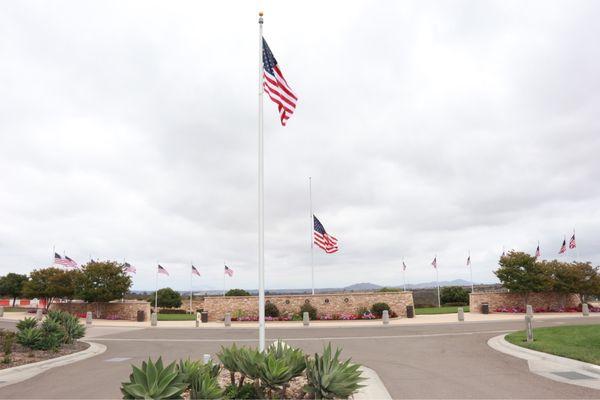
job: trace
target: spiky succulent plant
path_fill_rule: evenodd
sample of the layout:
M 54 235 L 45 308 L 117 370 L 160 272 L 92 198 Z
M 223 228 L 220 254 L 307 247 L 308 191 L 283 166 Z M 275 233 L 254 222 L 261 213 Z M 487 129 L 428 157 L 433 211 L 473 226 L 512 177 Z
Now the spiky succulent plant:
M 160 356 L 155 364 L 150 358 L 147 362 L 143 361 L 141 368 L 132 365 L 133 371 L 128 382 L 122 382 L 121 391 L 124 395 L 124 399 L 180 399 L 182 394 L 188 387 L 188 383 L 184 381 L 184 376 L 180 372 L 177 366 L 174 362 L 165 367 Z

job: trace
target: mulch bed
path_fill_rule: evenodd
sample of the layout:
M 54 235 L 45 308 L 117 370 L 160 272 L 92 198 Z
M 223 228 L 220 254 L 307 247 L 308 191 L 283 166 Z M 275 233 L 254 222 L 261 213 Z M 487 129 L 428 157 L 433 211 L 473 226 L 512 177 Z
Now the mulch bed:
M 11 363 L 6 364 L 1 362 L 0 363 L 0 370 L 46 360 L 78 352 L 87 349 L 90 345 L 84 342 L 76 341 L 75 343 L 63 346 L 55 352 L 53 351 L 31 350 L 16 343 L 13 345 L 11 357 Z M 0 361 L 1 361 L 4 355 L 0 356 Z

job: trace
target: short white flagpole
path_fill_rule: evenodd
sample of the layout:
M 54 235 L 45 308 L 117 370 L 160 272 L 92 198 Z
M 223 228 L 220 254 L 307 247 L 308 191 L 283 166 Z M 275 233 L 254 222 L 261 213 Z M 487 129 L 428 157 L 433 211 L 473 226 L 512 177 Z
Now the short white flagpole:
M 441 301 L 440 292 L 439 277 L 437 261 L 437 255 L 435 256 L 436 264 L 435 268 L 436 274 L 437 293 L 438 297 L 438 308 L 441 308 Z
M 258 212 L 258 281 L 259 333 L 259 351 L 263 352 L 265 349 L 265 313 L 264 306 L 265 302 L 264 283 L 264 177 L 263 132 L 263 34 L 263 11 L 259 12 L 259 61 L 258 116 Z
M 193 271 L 192 266 L 193 268 L 193 263 L 191 260 L 190 277 L 190 312 L 192 315 L 192 303 L 193 289 L 192 291 L 193 285 Z
M 314 226 L 314 219 L 312 205 L 312 179 L 313 178 L 309 177 L 309 194 L 310 216 L 310 238 L 311 260 L 311 281 L 312 295 L 316 294 L 315 293 L 314 278 L 314 242 L 313 238 Z
M 403 275 L 403 280 L 404 292 L 406 292 L 406 270 L 404 260 L 402 261 Z
M 157 301 L 158 281 L 158 266 L 159 264 L 157 263 L 155 279 L 155 313 L 158 313 Z
M 472 261 L 470 257 L 470 249 L 469 251 L 468 257 L 469 263 L 470 274 L 471 286 L 471 293 L 474 293 L 474 284 L 472 270 Z

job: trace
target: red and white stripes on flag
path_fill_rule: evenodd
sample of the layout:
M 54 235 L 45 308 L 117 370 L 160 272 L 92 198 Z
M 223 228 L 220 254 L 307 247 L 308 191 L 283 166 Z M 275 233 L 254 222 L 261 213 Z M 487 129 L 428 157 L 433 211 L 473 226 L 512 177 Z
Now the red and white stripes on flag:
M 289 86 L 282 73 L 275 58 L 272 53 L 264 37 L 262 40 L 263 52 L 263 86 L 264 90 L 272 101 L 277 105 L 280 116 L 281 125 L 285 126 L 287 121 L 295 111 L 296 105 L 298 99 Z
M 437 269 L 437 256 L 435 257 L 434 258 L 431 264 L 433 267 Z
M 124 272 L 131 273 L 136 273 L 136 268 L 130 264 L 126 262 L 125 262 L 123 266 L 124 268 Z
M 191 271 L 193 275 L 201 276 L 198 270 L 197 268 L 196 270 L 196 267 L 192 265 L 191 267 Z
M 225 265 L 224 268 L 224 273 L 229 276 L 231 277 L 233 276 L 234 272 L 232 269 Z
M 54 264 L 72 268 L 78 268 L 78 264 L 73 260 L 67 256 L 62 257 L 57 253 L 55 253 L 54 262 Z
M 163 274 L 169 276 L 169 274 L 167 270 L 163 267 L 160 265 L 158 265 L 158 267 L 157 271 L 159 274 Z
M 541 257 L 541 252 L 539 244 L 538 243 L 535 254 L 535 258 L 537 258 Z
M 569 245 L 569 249 L 575 249 L 576 247 L 575 233 L 574 232 L 570 240 Z
M 326 232 L 324 227 L 317 217 L 313 215 L 313 219 L 314 227 L 313 232 L 314 244 L 315 244 L 329 254 L 337 252 L 339 249 L 338 244 L 338 240 L 334 237 Z
M 566 237 L 563 241 L 563 242 L 558 253 L 559 254 L 564 254 L 566 252 L 567 248 L 566 241 Z

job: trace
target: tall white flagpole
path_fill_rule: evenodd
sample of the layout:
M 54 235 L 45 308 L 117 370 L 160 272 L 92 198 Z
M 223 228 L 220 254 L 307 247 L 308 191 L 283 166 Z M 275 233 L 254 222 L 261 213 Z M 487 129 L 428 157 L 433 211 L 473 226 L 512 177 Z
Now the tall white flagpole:
M 193 289 L 192 291 L 193 283 L 193 277 L 192 268 L 190 268 L 190 314 L 193 314 L 192 309 L 192 303 Z M 193 267 L 193 263 L 191 260 L 191 267 Z
M 259 61 L 258 116 L 258 212 L 258 285 L 259 328 L 259 351 L 263 352 L 265 349 L 265 312 L 264 307 L 265 303 L 264 282 L 264 166 L 263 143 L 263 41 L 263 11 L 259 12 Z
M 158 313 L 157 301 L 158 281 L 158 261 L 157 263 L 155 279 L 155 313 Z
M 225 296 L 226 284 L 226 277 L 225 268 L 226 264 L 224 260 L 223 278 L 223 296 Z
M 404 292 L 406 292 L 406 270 L 404 260 L 403 258 L 402 262 L 403 276 L 403 280 Z
M 437 255 L 435 256 L 436 264 L 435 268 L 436 274 L 437 293 L 438 297 L 438 306 L 440 309 L 441 305 L 440 288 L 439 283 L 439 277 L 437 261 Z
M 468 256 L 469 264 L 470 274 L 471 286 L 472 290 L 471 293 L 474 293 L 474 286 L 472 270 L 472 261 L 470 257 L 470 249 L 469 252 Z
M 312 205 L 312 180 L 309 176 L 309 193 L 310 215 L 310 237 L 311 259 L 311 281 L 312 295 L 316 294 L 315 293 L 314 278 L 314 242 L 313 238 L 314 226 L 314 219 Z

